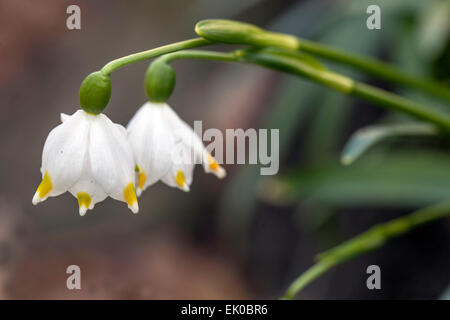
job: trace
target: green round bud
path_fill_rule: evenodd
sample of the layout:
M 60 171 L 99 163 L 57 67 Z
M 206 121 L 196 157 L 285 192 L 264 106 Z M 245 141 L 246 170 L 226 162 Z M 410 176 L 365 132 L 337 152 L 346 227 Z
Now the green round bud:
M 231 20 L 217 19 L 207 19 L 196 23 L 195 30 L 198 35 L 208 40 L 225 43 L 250 45 L 260 47 L 273 46 L 293 50 L 299 49 L 299 42 L 297 38 L 291 35 L 272 32 L 262 29 L 257 26 L 250 24 Z
M 175 86 L 176 79 L 175 73 L 172 67 L 167 63 L 161 59 L 157 59 L 152 63 L 147 70 L 145 77 L 145 90 L 149 101 L 158 103 L 162 102 L 166 102 L 169 98 Z
M 111 95 L 111 82 L 110 77 L 104 74 L 100 71 L 97 71 L 90 74 L 85 78 L 81 85 L 79 93 L 79 99 L 81 107 L 84 111 L 94 114 L 98 114 L 102 112 L 106 107 L 110 99 Z

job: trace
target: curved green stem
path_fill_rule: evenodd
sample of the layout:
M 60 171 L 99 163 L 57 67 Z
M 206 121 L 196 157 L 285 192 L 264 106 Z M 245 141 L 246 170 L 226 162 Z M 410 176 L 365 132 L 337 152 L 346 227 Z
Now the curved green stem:
M 298 39 L 298 46 L 300 51 L 310 53 L 331 60 L 352 66 L 379 77 L 397 83 L 414 87 L 450 101 L 450 88 L 444 84 L 428 79 L 423 79 L 406 73 L 395 67 L 372 58 L 365 57 L 349 53 L 317 43 L 303 39 Z M 117 69 L 135 62 L 153 58 L 162 55 L 182 50 L 213 44 L 215 42 L 202 38 L 193 39 L 182 41 L 122 57 L 114 60 L 106 64 L 101 70 L 103 74 L 108 75 Z
M 213 42 L 202 38 L 196 38 L 192 39 L 178 42 L 137 53 L 116 59 L 106 64 L 101 70 L 102 74 L 109 75 L 114 71 L 122 67 L 130 64 L 136 62 L 156 57 L 165 54 L 181 50 L 197 47 L 209 45 L 213 44 Z
M 389 239 L 402 235 L 419 226 L 437 219 L 446 217 L 450 215 L 450 202 L 447 201 L 439 204 L 422 209 L 405 216 L 375 226 L 355 237 L 317 256 L 318 262 L 301 275 L 290 285 L 282 299 L 292 299 L 306 286 L 311 282 L 335 266 L 360 255 L 374 250 L 383 246 Z
M 441 98 L 450 101 L 450 87 L 446 85 L 430 79 L 424 79 L 408 73 L 396 67 L 372 58 L 362 56 L 350 53 L 315 42 L 303 39 L 299 39 L 299 50 L 308 53 L 322 57 L 326 59 L 348 65 L 366 72 L 382 79 L 388 80 L 399 84 L 417 88 Z
M 281 54 L 271 49 L 263 49 L 258 51 L 239 51 L 242 58 L 249 62 L 270 68 L 302 76 L 331 88 L 347 94 L 359 97 L 383 107 L 402 112 L 423 120 L 433 123 L 446 131 L 450 131 L 450 114 L 407 99 L 400 96 L 372 86 L 352 80 L 352 79 L 334 72 L 324 69 L 320 69 L 310 64 L 295 58 L 293 55 Z
M 164 55 L 158 59 L 167 63 L 168 63 L 174 60 L 181 59 L 194 59 L 209 60 L 231 62 L 240 62 L 239 57 L 233 52 L 227 53 L 211 51 L 201 50 L 185 50 L 183 51 L 179 51 Z
M 438 109 L 430 109 L 429 107 L 384 90 L 365 84 L 356 82 L 351 94 L 364 99 L 365 100 L 384 106 L 390 109 L 402 111 L 420 119 L 424 119 L 437 125 L 443 129 L 450 130 L 450 115 L 437 110 Z
M 389 64 L 367 57 L 353 54 L 318 43 L 286 34 L 280 33 L 276 33 L 262 29 L 257 26 L 237 21 L 220 19 L 209 19 L 200 21 L 196 25 L 195 30 L 198 35 L 207 39 L 223 43 L 247 45 L 254 47 L 275 47 L 288 49 L 294 52 L 303 52 L 319 56 L 323 58 L 345 64 L 364 71 L 375 76 L 400 84 L 417 88 L 444 99 L 450 102 L 450 87 L 430 79 L 424 79 L 405 72 Z
M 159 58 L 167 63 L 176 59 L 198 59 L 235 62 L 250 63 L 301 76 L 346 94 L 352 95 L 374 103 L 380 106 L 405 113 L 415 117 L 432 123 L 446 131 L 450 131 L 450 114 L 438 110 L 415 102 L 392 93 L 363 83 L 357 82 L 350 78 L 328 70 L 322 67 L 309 57 L 304 55 L 283 50 L 273 49 L 262 49 L 260 50 L 238 50 L 231 53 L 225 53 L 202 50 L 189 50 L 179 51 L 165 55 Z

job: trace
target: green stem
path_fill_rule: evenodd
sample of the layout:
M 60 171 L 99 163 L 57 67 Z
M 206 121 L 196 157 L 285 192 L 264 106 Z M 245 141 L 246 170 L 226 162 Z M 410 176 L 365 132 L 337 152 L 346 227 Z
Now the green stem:
M 292 55 L 281 54 L 276 51 L 263 49 L 259 51 L 240 51 L 239 54 L 245 61 L 277 70 L 299 75 L 308 78 L 313 81 L 350 95 L 356 96 L 386 108 L 406 113 L 417 118 L 433 123 L 442 129 L 450 131 L 450 114 L 407 99 L 400 96 L 372 86 L 355 81 L 352 79 L 325 69 L 321 69 L 307 62 L 296 58 Z
M 436 109 L 432 109 L 426 106 L 403 97 L 389 92 L 363 83 L 356 82 L 351 93 L 353 95 L 390 109 L 397 110 L 407 113 L 415 117 L 429 121 L 448 131 L 450 128 L 450 115 Z
M 200 21 L 196 24 L 195 30 L 198 35 L 207 39 L 222 43 L 226 43 L 246 45 L 253 47 L 273 47 L 289 49 L 293 52 L 303 52 L 319 56 L 329 60 L 348 65 L 361 70 L 378 77 L 400 84 L 413 87 L 450 101 L 450 86 L 429 79 L 425 79 L 406 73 L 400 69 L 388 64 L 375 59 L 350 53 L 318 43 L 286 34 L 280 33 L 276 33 L 262 29 L 257 26 L 237 21 L 218 19 L 208 19 Z
M 292 299 L 306 286 L 311 282 L 332 268 L 348 260 L 381 247 L 390 239 L 402 235 L 419 226 L 437 219 L 446 217 L 450 215 L 450 202 L 444 202 L 439 204 L 422 209 L 405 216 L 374 226 L 365 232 L 317 256 L 318 262 L 301 275 L 290 285 L 282 299 Z
M 165 55 L 159 58 L 163 62 L 168 63 L 174 60 L 181 59 L 194 59 L 209 60 L 231 62 L 240 62 L 239 58 L 234 52 L 228 53 L 216 52 L 212 51 L 200 50 L 183 50 L 185 51 L 180 51 L 168 54 Z
M 164 55 L 160 59 L 167 63 L 176 59 L 196 59 L 250 63 L 301 76 L 331 88 L 363 99 L 374 103 L 383 107 L 409 114 L 415 117 L 435 124 L 444 130 L 450 131 L 450 114 L 446 113 L 440 111 L 404 98 L 400 96 L 372 86 L 363 83 L 357 82 L 352 79 L 319 66 L 307 56 L 300 55 L 295 53 L 270 49 L 256 50 L 240 50 L 230 53 L 225 53 L 202 50 L 188 50 L 180 51 Z
M 400 84 L 413 87 L 450 101 L 450 87 L 430 79 L 423 79 L 411 74 L 409 74 L 396 67 L 372 58 L 362 56 L 350 53 L 318 43 L 303 39 L 299 39 L 299 50 L 308 53 L 316 55 L 324 58 L 330 60 L 345 64 L 364 71 L 375 76 Z
M 108 75 L 119 68 L 123 67 L 132 63 L 156 57 L 158 56 L 176 51 L 213 44 L 213 42 L 202 38 L 196 38 L 192 39 L 178 42 L 137 53 L 116 59 L 106 64 L 101 70 L 103 74 Z
M 450 102 L 450 88 L 446 85 L 440 83 L 429 79 L 423 79 L 406 73 L 395 67 L 372 58 L 365 57 L 349 53 L 317 43 L 303 39 L 298 39 L 298 46 L 301 51 L 317 55 L 327 59 L 349 65 L 367 72 L 378 77 L 397 83 L 417 88 L 439 97 L 443 98 Z M 213 44 L 215 42 L 202 38 L 196 38 L 163 46 L 116 59 L 106 64 L 101 70 L 105 75 L 109 75 L 117 69 L 132 63 L 156 57 L 165 54 L 181 50 Z

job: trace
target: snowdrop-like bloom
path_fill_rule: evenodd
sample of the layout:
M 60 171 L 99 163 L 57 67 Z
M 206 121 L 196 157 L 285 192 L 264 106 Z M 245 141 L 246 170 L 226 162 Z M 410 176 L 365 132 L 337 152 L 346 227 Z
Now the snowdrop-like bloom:
M 128 140 L 133 151 L 136 164 L 135 170 L 138 175 L 137 195 L 140 195 L 144 189 L 160 180 L 170 186 L 179 188 L 184 191 L 188 191 L 192 180 L 195 163 L 202 163 L 205 171 L 213 173 L 220 178 L 225 177 L 226 172 L 208 152 L 200 139 L 190 126 L 186 123 L 165 103 L 146 102 L 136 113 L 127 126 Z
M 135 179 L 133 154 L 126 137 L 126 131 L 123 126 L 113 123 L 109 118 L 102 114 L 94 115 L 78 109 L 72 116 L 61 114 L 62 123 L 52 130 L 47 137 L 43 150 L 41 171 L 43 179 L 36 192 L 32 201 L 34 205 L 52 196 L 57 196 L 68 191 L 78 199 L 80 215 L 84 215 L 88 209 L 93 209 L 94 205 L 109 196 L 117 200 L 126 202 L 133 213 L 138 213 L 138 205 L 134 187 Z

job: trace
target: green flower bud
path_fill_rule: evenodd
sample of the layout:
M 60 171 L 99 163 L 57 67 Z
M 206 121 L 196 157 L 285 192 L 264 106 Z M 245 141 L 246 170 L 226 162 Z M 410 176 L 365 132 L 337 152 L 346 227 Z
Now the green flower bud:
M 161 59 L 157 59 L 152 63 L 147 70 L 145 77 L 145 90 L 149 101 L 158 103 L 162 102 L 166 102 L 169 98 L 175 86 L 175 73 L 172 67 L 167 63 Z
M 261 47 L 268 46 L 280 47 L 293 50 L 297 50 L 299 47 L 299 42 L 297 38 L 290 35 L 272 32 L 264 30 L 254 25 L 230 20 L 212 19 L 199 21 L 194 28 L 197 34 L 205 39 L 224 43 L 237 44 L 243 44 Z
M 79 99 L 81 107 L 84 111 L 94 114 L 99 114 L 104 110 L 108 103 L 111 96 L 111 82 L 110 77 L 104 74 L 100 71 L 98 71 L 90 74 L 85 78 L 81 85 L 79 93 Z

